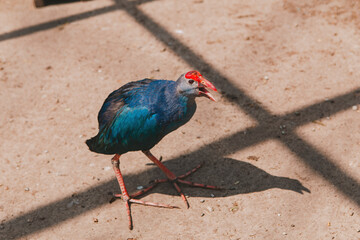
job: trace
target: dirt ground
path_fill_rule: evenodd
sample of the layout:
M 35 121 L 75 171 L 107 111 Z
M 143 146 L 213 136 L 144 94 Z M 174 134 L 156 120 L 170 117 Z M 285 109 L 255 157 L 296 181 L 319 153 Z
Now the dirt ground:
M 320 239 L 360 239 L 360 2 L 356 0 L 311 1 L 279 0 L 250 1 L 246 0 L 105 0 L 58 2 L 36 10 L 31 0 L 0 0 L 0 201 L 0 239 Z M 127 82 L 147 77 L 177 80 L 178 75 L 193 69 L 200 70 L 220 91 L 214 94 L 218 101 L 212 102 L 204 98 L 198 100 L 198 111 L 189 123 L 166 137 L 153 149 L 154 155 L 163 157 L 164 164 L 179 175 L 203 162 L 205 166 L 188 178 L 193 181 L 222 186 L 228 190 L 217 191 L 182 186 L 191 206 L 187 208 L 170 184 L 164 183 L 140 199 L 176 205 L 181 209 L 166 209 L 132 205 L 134 229 L 128 230 L 125 206 L 120 199 L 110 204 L 110 192 L 118 193 L 119 189 L 110 162 L 111 156 L 91 153 L 83 141 L 97 133 L 97 113 L 108 94 Z M 140 151 L 122 155 L 120 165 L 128 191 L 135 192 L 139 186 L 147 186 L 149 181 L 164 176 L 155 166 L 147 165 L 149 161 Z

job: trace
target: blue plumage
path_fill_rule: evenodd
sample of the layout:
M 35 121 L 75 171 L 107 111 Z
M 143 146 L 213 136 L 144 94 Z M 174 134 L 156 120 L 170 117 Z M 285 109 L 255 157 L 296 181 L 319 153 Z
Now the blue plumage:
M 178 177 L 163 165 L 156 157 L 151 154 L 150 149 L 154 146 L 166 135 L 189 121 L 194 114 L 196 109 L 195 98 L 203 96 L 215 101 L 214 97 L 210 94 L 207 88 L 217 91 L 215 87 L 197 71 L 191 71 L 181 75 L 177 81 L 159 80 L 146 79 L 128 83 L 112 93 L 108 96 L 98 114 L 99 130 L 98 134 L 94 137 L 86 141 L 86 143 L 91 151 L 106 154 L 115 154 L 111 161 L 117 179 L 121 190 L 121 197 L 124 201 L 126 206 L 129 223 L 129 229 L 133 229 L 130 205 L 132 203 L 169 208 L 175 208 L 175 206 L 149 202 L 145 202 L 134 198 L 155 187 L 158 183 L 163 182 L 170 181 L 189 208 L 189 204 L 177 183 L 186 184 L 192 186 L 214 189 L 220 189 L 215 186 L 201 184 L 183 180 L 186 177 L 197 170 L 200 166 Z M 140 150 L 165 173 L 167 179 L 155 181 L 153 185 L 132 195 L 128 194 L 120 169 L 120 156 L 129 151 L 137 151 Z M 120 194 L 114 194 L 115 198 L 120 197 Z
M 94 137 L 86 141 L 91 151 L 106 154 L 122 154 L 129 151 L 148 150 L 158 143 L 164 136 L 181 126 L 191 119 L 196 109 L 196 104 L 193 96 L 188 94 L 183 94 L 179 92 L 179 82 L 163 80 L 158 80 L 144 79 L 144 80 L 128 83 L 117 90 L 111 93 L 105 101 L 98 115 L 99 127 L 99 133 Z

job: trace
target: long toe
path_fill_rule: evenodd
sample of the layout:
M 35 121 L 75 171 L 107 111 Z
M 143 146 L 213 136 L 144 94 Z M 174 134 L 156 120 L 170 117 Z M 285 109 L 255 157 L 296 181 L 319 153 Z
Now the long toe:
M 131 203 L 134 203 L 142 205 L 158 207 L 165 208 L 179 208 L 179 207 L 166 204 L 150 202 L 146 201 L 144 201 L 136 199 L 129 199 L 130 204 Z
M 197 183 L 193 182 L 180 179 L 178 179 L 177 182 L 188 185 L 190 186 L 203 188 L 217 190 L 223 190 L 225 189 L 217 186 L 216 186 L 204 184 Z
M 130 199 L 126 200 L 124 200 L 124 202 L 134 203 L 142 205 L 158 207 L 165 208 L 179 208 L 179 207 L 166 204 L 150 202 L 146 201 L 144 201 L 131 197 Z M 113 194 L 113 196 L 111 200 L 110 199 L 110 203 L 114 202 L 117 199 L 121 199 L 123 200 L 123 198 L 122 194 Z

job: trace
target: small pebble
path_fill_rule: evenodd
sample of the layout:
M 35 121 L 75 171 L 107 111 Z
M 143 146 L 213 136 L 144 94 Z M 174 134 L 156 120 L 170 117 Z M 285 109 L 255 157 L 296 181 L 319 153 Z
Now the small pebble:
M 202 199 L 201 198 L 200 203 L 204 203 L 205 201 L 206 200 Z
M 145 187 L 142 186 L 137 186 L 137 190 L 141 190 Z
M 280 212 L 279 214 L 278 212 L 277 216 L 281 216 Z
M 98 223 L 99 220 L 97 218 L 93 218 L 93 222 L 96 223 Z
M 111 169 L 111 167 L 107 166 L 103 168 L 105 172 L 106 171 L 107 171 Z
M 281 134 L 284 135 L 287 133 L 285 131 L 281 131 Z
M 285 232 L 282 233 L 283 235 L 287 235 L 287 233 Z
M 30 219 L 27 219 L 27 222 L 30 223 L 32 222 L 32 219 L 28 218 Z
M 235 202 L 234 202 L 232 207 L 230 208 L 230 212 L 234 213 L 238 211 L 239 209 L 239 207 L 237 203 Z
M 74 204 L 72 200 L 71 202 L 69 202 L 66 206 L 67 208 L 71 208 L 73 205 Z
M 77 199 L 73 199 L 72 201 L 71 199 L 71 203 L 70 201 L 66 206 L 68 209 L 73 207 L 74 204 L 78 205 L 79 204 L 79 200 Z
M 265 77 L 264 75 L 264 80 L 268 80 L 269 78 L 270 77 L 266 75 Z
M 5 226 L 4 225 L 0 225 L 0 228 L 1 230 L 5 228 Z
M 210 195 L 213 199 L 215 196 L 214 194 L 210 194 Z
M 27 187 L 23 190 L 27 191 L 31 190 Z
M 357 105 L 353 105 L 355 106 L 352 106 L 352 110 L 354 110 L 354 111 L 358 110 L 358 106 Z
M 55 175 L 58 176 L 66 176 L 68 175 L 58 172 L 56 172 Z
M 291 224 L 291 227 L 295 227 L 295 225 L 293 224 Z
M 184 31 L 180 29 L 176 29 L 175 32 L 178 34 L 183 34 L 184 32 Z
M 202 212 L 201 217 L 205 216 L 205 213 L 203 213 Z
M 214 210 L 212 207 L 208 206 L 207 205 L 207 209 L 209 212 L 213 212 Z

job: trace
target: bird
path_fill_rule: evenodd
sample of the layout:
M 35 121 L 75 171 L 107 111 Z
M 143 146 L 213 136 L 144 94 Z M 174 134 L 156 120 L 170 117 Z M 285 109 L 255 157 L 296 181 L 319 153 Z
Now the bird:
M 192 186 L 213 189 L 222 189 L 220 187 L 191 182 L 183 179 L 201 167 L 201 164 L 181 176 L 177 176 L 172 172 L 160 161 L 153 155 L 150 151 L 163 137 L 187 123 L 193 116 L 197 107 L 195 98 L 200 97 L 206 97 L 213 101 L 217 101 L 208 90 L 218 91 L 214 85 L 204 77 L 197 70 L 192 70 L 181 75 L 176 81 L 168 80 L 146 78 L 141 80 L 129 82 L 111 93 L 105 100 L 98 114 L 99 131 L 97 135 L 87 140 L 86 143 L 90 151 L 97 153 L 109 155 L 114 155 L 111 161 L 122 194 L 114 194 L 114 198 L 120 198 L 125 202 L 128 219 L 129 230 L 133 230 L 133 224 L 130 206 L 131 203 L 167 208 L 178 208 L 177 206 L 143 201 L 135 198 L 155 187 L 159 183 L 170 181 L 189 209 L 189 204 L 178 183 L 186 184 Z M 167 178 L 154 180 L 152 185 L 131 195 L 127 191 L 120 168 L 120 156 L 131 151 L 141 151 L 156 165 L 164 172 Z

